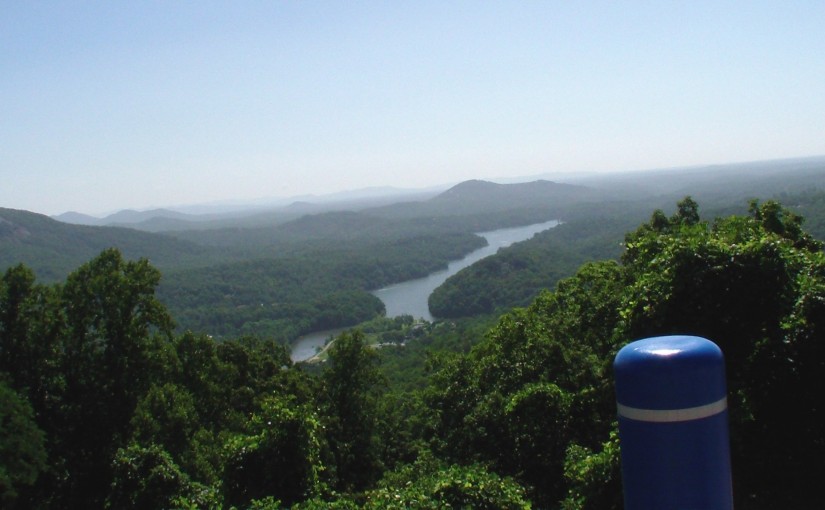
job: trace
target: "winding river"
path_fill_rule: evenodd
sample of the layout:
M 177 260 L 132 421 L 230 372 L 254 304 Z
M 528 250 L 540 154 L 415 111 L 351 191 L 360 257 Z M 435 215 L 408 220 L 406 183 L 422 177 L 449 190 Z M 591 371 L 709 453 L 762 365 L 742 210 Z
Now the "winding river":
M 488 245 L 471 252 L 461 259 L 450 262 L 447 268 L 418 279 L 410 280 L 371 292 L 385 304 L 387 318 L 406 314 L 429 321 L 435 320 L 429 311 L 428 304 L 429 295 L 448 278 L 463 269 L 511 244 L 529 239 L 538 233 L 556 226 L 559 222 L 552 221 L 525 226 L 478 233 L 487 240 Z M 293 361 L 303 361 L 313 356 L 329 337 L 339 334 L 344 329 L 337 329 L 314 333 L 301 337 L 293 344 L 292 357 Z

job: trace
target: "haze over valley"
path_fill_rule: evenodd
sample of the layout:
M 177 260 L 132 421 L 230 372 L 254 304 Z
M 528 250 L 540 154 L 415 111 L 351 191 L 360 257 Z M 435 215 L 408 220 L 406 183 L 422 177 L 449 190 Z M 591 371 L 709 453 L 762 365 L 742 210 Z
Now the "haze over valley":
M 714 396 L 714 423 L 728 422 L 731 444 L 689 449 L 692 456 L 730 452 L 733 501 L 739 510 L 820 508 L 825 425 L 821 391 L 825 363 L 825 2 L 751 3 L 451 2 L 75 2 L 5 2 L 0 19 L 0 505 L 9 509 L 113 508 L 118 509 L 303 510 L 465 509 L 622 510 L 627 437 L 618 427 L 613 362 L 620 349 L 637 339 L 672 335 L 709 338 L 723 354 L 727 394 Z M 637 410 L 637 416 L 685 416 L 679 405 Z M 672 462 L 665 452 L 650 462 Z
M 794 407 L 794 423 L 809 423 L 789 463 L 778 460 L 790 446 L 774 440 L 787 422 L 787 410 L 772 408 L 782 395 L 814 391 L 802 381 L 821 376 L 820 338 L 822 273 L 825 266 L 825 157 L 594 177 L 565 183 L 542 180 L 508 184 L 471 179 L 438 192 L 290 205 L 229 216 L 123 212 L 107 219 L 122 226 L 74 225 L 28 211 L 0 208 L 0 370 L 11 383 L 0 382 L 0 397 L 12 404 L 14 435 L 27 447 L 11 451 L 34 475 L 14 479 L 4 497 L 27 503 L 53 499 L 58 507 L 96 501 L 121 506 L 138 497 L 160 507 L 175 501 L 218 508 L 275 503 L 269 497 L 317 508 L 371 498 L 361 508 L 383 508 L 393 500 L 445 502 L 440 483 L 463 487 L 454 502 L 494 498 L 497 507 L 569 506 L 573 488 L 587 501 L 621 501 L 616 476 L 614 395 L 604 367 L 631 337 L 682 332 L 714 338 L 731 361 L 732 408 L 758 403 L 759 427 L 747 416 L 733 416 L 736 499 L 774 508 L 777 501 L 797 500 L 800 508 L 819 497 L 807 480 L 815 475 L 823 426 L 816 408 Z M 533 229 L 519 241 L 471 263 L 426 292 L 426 319 L 388 309 L 377 289 L 396 288 L 440 271 L 488 243 L 479 233 L 527 225 Z M 574 461 L 604 466 L 596 486 L 576 485 L 561 467 Z M 367 441 L 351 459 L 379 463 L 365 471 L 342 459 L 316 457 L 312 446 L 332 452 L 352 447 L 354 441 Z M 129 480 L 149 478 L 162 465 L 176 482 L 157 488 L 134 488 Z M 89 471 L 90 476 L 62 478 L 46 457 Z M 584 419 L 554 408 L 549 396 L 588 410 Z M 331 396 L 363 404 L 353 419 Z M 293 452 L 284 445 L 306 440 L 309 453 Z M 523 406 L 528 418 L 510 421 L 513 405 Z M 313 469 L 334 464 L 337 475 L 313 475 Z M 502 431 L 491 440 L 476 420 Z M 479 496 L 478 479 L 498 495 Z M 768 356 L 771 378 L 765 375 L 758 353 Z M 248 476 L 250 472 L 276 473 L 274 480 Z M 581 440 L 599 450 L 575 450 Z M 358 423 L 337 429 L 344 416 Z M 547 420 L 561 420 L 548 434 Z M 465 464 L 466 457 L 492 464 Z M 406 493 L 395 489 L 399 475 Z
M 505 184 L 473 179 L 442 190 L 369 190 L 262 207 L 257 204 L 221 212 L 184 213 L 167 209 L 118 212 L 104 218 L 63 215 L 53 218 L 3 208 L 0 265 L 10 267 L 22 262 L 31 267 L 42 281 L 58 281 L 106 248 L 115 247 L 128 259 L 148 258 L 164 275 L 157 293 L 175 315 L 179 330 L 203 331 L 217 338 L 247 333 L 270 336 L 287 343 L 309 332 L 354 325 L 382 312 L 384 306 L 371 292 L 382 287 L 428 275 L 486 243 L 475 233 L 558 220 L 564 225 L 522 245 L 546 252 L 531 261 L 512 262 L 505 276 L 488 269 L 522 249 L 517 246 L 461 272 L 436 290 L 429 305 L 439 317 L 488 314 L 527 304 L 543 289 L 550 288 L 587 260 L 619 257 L 623 235 L 658 208 L 666 210 L 688 194 L 712 213 L 745 212 L 749 198 L 791 200 L 790 206 L 808 213 L 815 234 L 821 227 L 816 196 L 825 186 L 825 157 L 820 157 L 571 178 L 569 183 L 538 180 Z

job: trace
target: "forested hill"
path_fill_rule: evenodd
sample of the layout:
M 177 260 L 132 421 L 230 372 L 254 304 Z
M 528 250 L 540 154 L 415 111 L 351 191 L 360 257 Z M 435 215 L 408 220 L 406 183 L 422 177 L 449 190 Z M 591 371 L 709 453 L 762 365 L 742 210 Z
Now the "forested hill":
M 82 226 L 61 223 L 40 215 L 13 210 L 4 215 L 9 249 L 3 250 L 2 269 L 23 263 L 32 268 L 42 282 L 64 278 L 70 271 L 108 247 L 117 247 L 127 260 L 146 257 L 165 274 L 157 293 L 173 313 L 181 330 L 189 329 L 224 338 L 242 334 L 257 334 L 284 341 L 314 330 L 353 325 L 382 312 L 383 304 L 368 292 L 379 287 L 430 274 L 485 243 L 474 232 L 524 225 L 554 218 L 547 207 L 549 196 L 565 196 L 568 203 L 572 200 L 571 190 L 579 192 L 579 188 L 545 182 L 512 185 L 472 182 L 457 186 L 438 200 L 419 202 L 425 206 L 414 215 L 383 214 L 385 208 L 357 211 L 340 211 L 306 215 L 288 222 L 255 228 L 227 228 L 184 231 L 160 235 L 122 228 Z
M 480 215 L 518 210 L 523 212 L 532 211 L 534 220 L 555 218 L 562 214 L 567 206 L 577 203 L 592 201 L 604 197 L 601 193 L 587 187 L 541 180 L 523 183 L 501 184 L 480 180 L 470 180 L 458 184 L 429 200 L 388 206 L 369 210 L 369 213 L 392 217 L 455 216 Z
M 179 238 L 212 246 L 244 246 L 257 247 L 278 244 L 282 246 L 308 240 L 369 239 L 452 232 L 469 233 L 530 224 L 558 218 L 572 205 L 594 200 L 598 195 L 588 188 L 545 181 L 514 184 L 500 184 L 475 180 L 461 183 L 430 199 L 362 209 L 358 211 L 344 210 L 307 215 L 287 222 L 279 222 L 252 228 L 224 228 L 205 230 L 201 229 L 169 233 Z
M 309 241 L 278 256 L 167 272 L 157 294 L 174 315 L 181 329 L 205 331 L 214 336 L 224 338 L 245 334 L 256 334 L 288 343 L 303 333 L 345 326 L 351 326 L 370 319 L 383 312 L 383 303 L 367 291 L 394 283 L 421 277 L 445 267 L 448 262 L 484 245 L 484 239 L 469 233 L 442 233 L 348 240 L 340 238 L 315 242 Z
M 822 460 L 825 456 L 825 423 L 819 384 L 825 376 L 825 256 L 822 245 L 802 229 L 802 218 L 773 201 L 751 203 L 748 214 L 703 220 L 695 201 L 685 198 L 670 217 L 660 210 L 626 235 L 622 259 L 588 263 L 526 307 L 506 312 L 489 330 L 467 329 L 474 338 L 459 338 L 458 321 L 398 330 L 417 335 L 407 346 L 368 347 L 366 330 L 345 332 L 329 347 L 327 361 L 313 368 L 291 362 L 286 348 L 255 336 L 221 339 L 171 329 L 175 318 L 155 295 L 161 273 L 145 261 L 125 261 L 117 250 L 107 250 L 74 271 L 63 284 L 41 285 L 27 267 L 13 267 L 0 277 L 0 497 L 2 508 L 188 508 L 270 510 L 443 508 L 621 510 L 620 448 L 611 365 L 617 351 L 632 339 L 671 334 L 698 335 L 715 341 L 726 356 L 734 506 L 748 510 L 820 508 Z M 381 360 L 421 353 L 422 391 L 388 386 Z M 339 275 L 357 258 L 342 252 L 336 270 Z M 9 236 L 25 236 L 20 227 L 8 227 Z M 241 273 L 260 280 L 251 266 Z M 404 258 L 414 245 L 396 249 Z M 456 345 L 451 354 L 436 346 Z M 313 269 L 313 261 L 295 260 Z
M 511 209 L 517 206 L 523 207 L 548 205 L 548 203 L 567 204 L 587 198 L 593 198 L 596 194 L 586 187 L 541 180 L 524 183 L 501 184 L 480 180 L 471 180 L 460 183 L 428 201 L 429 205 L 442 204 L 460 208 L 475 209 L 483 207 L 500 209 Z
M 304 215 L 291 221 L 250 228 L 202 229 L 158 235 L 123 228 L 87 227 L 60 223 L 41 215 L 0 208 L 0 270 L 22 263 L 33 269 L 41 282 L 56 281 L 106 248 L 117 247 L 127 259 L 147 258 L 165 274 L 158 293 L 173 312 L 180 327 L 225 337 L 244 332 L 287 340 L 316 328 L 353 325 L 381 311 L 381 304 L 368 291 L 437 270 L 484 242 L 471 233 L 562 218 L 564 225 L 461 272 L 432 295 L 432 311 L 436 317 L 474 316 L 526 305 L 541 289 L 549 288 L 587 260 L 618 257 L 622 235 L 656 209 L 671 206 L 677 200 L 664 195 L 648 195 L 630 200 L 618 187 L 610 198 L 606 180 L 598 186 L 583 187 L 543 180 L 516 184 L 499 184 L 477 180 L 464 182 L 425 200 L 378 207 Z M 747 209 L 746 191 L 762 198 L 776 198 L 807 217 L 813 233 L 820 238 L 825 230 L 825 201 L 815 189 L 825 173 L 815 160 L 800 170 L 781 166 L 777 171 L 753 173 L 747 186 L 739 186 L 749 177 L 741 171 L 718 177 L 726 194 L 737 194 L 735 201 L 719 196 L 702 204 L 714 214 L 744 213 Z M 684 172 L 675 172 L 669 189 L 703 192 L 712 187 L 709 181 Z M 802 195 L 787 195 L 806 181 L 812 191 Z M 779 169 L 788 186 L 776 188 Z M 638 175 L 633 186 L 641 186 L 644 176 Z M 306 204 L 295 204 L 293 211 L 305 210 Z M 777 190 L 786 195 L 772 197 Z
M 176 237 L 205 245 L 228 247 L 244 247 L 255 249 L 277 246 L 279 251 L 309 242 L 320 241 L 330 242 L 397 238 L 409 236 L 416 226 L 408 223 L 402 224 L 362 213 L 349 211 L 338 211 L 303 216 L 282 224 L 250 228 L 226 228 L 206 230 L 196 230 L 168 233 Z M 436 225 L 429 229 L 430 233 L 439 230 Z
M 641 202 L 605 202 L 570 208 L 565 223 L 523 242 L 515 244 L 455 274 L 433 292 L 429 299 L 431 313 L 438 318 L 450 318 L 476 316 L 480 314 L 501 313 L 514 307 L 526 306 L 544 289 L 553 288 L 559 280 L 572 274 L 576 268 L 587 261 L 605 259 L 617 259 L 622 251 L 624 234 L 642 221 L 655 208 L 660 207 L 667 212 L 672 206 L 659 199 Z M 804 217 L 804 226 L 816 239 L 825 240 L 825 191 L 810 190 L 803 193 L 791 194 L 783 192 L 773 196 Z M 713 216 L 746 213 L 749 200 L 738 199 L 733 201 L 715 200 L 705 209 Z M 764 186 L 754 186 L 750 188 L 764 192 Z
M 532 239 L 514 244 L 460 271 L 449 278 L 429 296 L 429 311 L 436 317 L 443 319 L 501 313 L 512 308 L 527 306 L 545 289 L 552 288 L 562 279 L 572 275 L 579 266 L 588 261 L 606 259 L 617 259 L 621 253 L 623 233 L 639 223 L 641 215 L 638 210 L 628 210 L 625 215 L 593 215 L 587 218 L 577 218 L 536 235 Z
M 587 176 L 570 181 L 631 200 L 656 196 L 681 197 L 689 195 L 707 207 L 710 203 L 735 201 L 747 197 L 767 197 L 782 194 L 796 194 L 816 188 L 825 189 L 825 156 L 702 166 Z
M 125 228 L 72 225 L 60 222 L 40 214 L 19 210 L 0 208 L 0 268 L 4 269 L 22 262 L 34 270 L 41 281 L 53 281 L 61 279 L 78 266 L 94 257 L 106 248 L 117 247 L 127 259 L 147 258 L 160 269 L 182 264 L 193 264 L 207 256 L 209 251 L 193 243 Z
M 435 191 L 403 192 L 388 190 L 386 195 L 372 195 L 368 197 L 335 200 L 328 197 L 309 197 L 286 205 L 252 206 L 230 212 L 194 214 L 164 209 L 157 209 L 145 211 L 123 210 L 101 219 L 73 212 L 57 215 L 54 219 L 74 224 L 101 226 L 124 226 L 152 232 L 179 232 L 184 231 L 258 229 L 273 228 L 304 216 L 343 211 L 355 212 L 364 211 L 376 216 L 403 217 L 463 216 L 514 210 L 540 209 L 544 211 L 575 202 L 592 199 L 595 195 L 593 190 L 585 187 L 542 180 L 527 183 L 503 184 L 477 180 L 471 180 L 456 185 L 440 194 Z M 194 237 L 195 233 L 187 233 L 183 237 Z
M 402 202 L 426 200 L 437 194 L 437 190 L 405 190 L 393 188 L 369 188 L 361 190 L 318 196 L 309 196 L 276 200 L 266 203 L 253 202 L 221 205 L 204 205 L 182 206 L 180 210 L 158 209 L 140 211 L 132 210 L 122 210 L 104 217 L 96 217 L 74 212 L 68 212 L 52 217 L 66 223 L 97 226 L 122 226 L 152 232 L 168 232 L 192 230 L 255 228 L 279 225 L 303 216 L 334 211 L 357 211 Z
M 348 212 L 311 215 L 274 228 L 210 231 L 209 243 L 199 237 L 200 244 L 167 236 L 122 228 L 68 225 L 28 211 L 0 210 L 0 270 L 23 263 L 34 271 L 40 281 L 47 282 L 63 279 L 73 270 L 105 249 L 115 246 L 127 260 L 147 258 L 165 274 L 157 293 L 174 314 L 180 328 L 205 332 L 217 337 L 256 334 L 286 342 L 303 333 L 323 329 L 353 325 L 382 313 L 383 305 L 369 290 L 408 279 L 425 276 L 485 243 L 483 239 L 449 222 L 394 220 Z
M 806 230 L 818 239 L 825 241 L 825 191 L 815 190 L 811 190 L 797 195 L 781 195 L 782 202 L 804 217 Z

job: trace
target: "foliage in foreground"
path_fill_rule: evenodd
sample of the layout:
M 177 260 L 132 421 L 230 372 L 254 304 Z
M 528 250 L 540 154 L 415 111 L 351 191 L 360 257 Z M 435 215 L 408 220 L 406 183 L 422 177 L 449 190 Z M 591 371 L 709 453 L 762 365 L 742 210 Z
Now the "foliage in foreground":
M 562 281 L 555 292 L 542 294 L 529 308 L 506 314 L 481 346 L 441 368 L 428 395 L 429 408 L 435 413 L 434 448 L 444 457 L 487 463 L 498 473 L 511 475 L 529 488 L 529 494 L 536 506 L 552 508 L 562 499 L 565 508 L 618 508 L 618 458 L 612 436 L 614 413 L 611 362 L 619 348 L 634 339 L 665 334 L 693 334 L 717 341 L 726 356 L 730 398 L 734 487 L 738 508 L 802 508 L 819 498 L 815 489 L 825 448 L 825 418 L 817 404 L 816 388 L 825 375 L 822 331 L 825 326 L 825 261 L 821 245 L 802 230 L 801 219 L 773 202 L 751 205 L 750 216 L 720 219 L 711 224 L 701 221 L 694 201 L 685 199 L 671 218 L 656 210 L 649 222 L 627 235 L 622 264 L 603 262 L 584 265 L 573 278 Z
M 425 391 L 388 392 L 375 354 L 359 331 L 345 333 L 329 350 L 329 360 L 315 374 L 291 362 L 286 348 L 271 340 L 248 336 L 221 342 L 190 332 L 174 336 L 171 318 L 154 293 L 161 275 L 145 261 L 129 262 L 110 249 L 74 272 L 63 285 L 42 286 L 23 265 L 10 269 L 0 279 L 0 493 L 4 508 L 342 508 L 528 508 L 599 509 L 622 508 L 611 364 L 617 349 L 635 338 L 666 334 L 695 334 L 717 341 L 727 358 L 736 508 L 806 508 L 819 499 L 816 488 L 825 451 L 825 423 L 815 390 L 825 375 L 825 260 L 821 245 L 802 230 L 801 219 L 772 202 L 751 205 L 750 216 L 701 221 L 696 203 L 686 198 L 670 218 L 660 211 L 626 238 L 623 260 L 590 263 L 524 308 L 507 312 L 467 354 L 434 353 L 425 360 L 432 373 Z

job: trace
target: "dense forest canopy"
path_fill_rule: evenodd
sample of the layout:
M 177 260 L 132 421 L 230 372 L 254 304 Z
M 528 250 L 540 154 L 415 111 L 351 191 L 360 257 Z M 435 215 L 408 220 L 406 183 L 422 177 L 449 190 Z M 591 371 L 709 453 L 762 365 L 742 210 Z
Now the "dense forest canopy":
M 589 192 L 585 188 L 546 182 L 517 185 L 488 184 L 492 191 L 476 198 L 467 194 L 466 186 L 456 186 L 450 194 L 412 203 L 415 214 L 395 214 L 408 209 L 405 204 L 302 215 L 289 221 L 278 220 L 227 229 L 221 221 L 213 227 L 158 235 L 122 228 L 67 225 L 26 211 L 0 210 L 0 267 L 7 268 L 22 262 L 33 268 L 43 281 L 60 281 L 76 266 L 108 247 L 116 246 L 127 259 L 149 258 L 164 273 L 157 295 L 174 315 L 178 333 L 190 329 L 222 338 L 248 334 L 263 335 L 286 343 L 307 332 L 351 326 L 382 313 L 384 305 L 368 291 L 434 272 L 485 243 L 475 232 L 548 221 L 561 205 Z M 132 212 L 118 216 L 119 220 L 140 214 Z M 486 199 L 496 199 L 496 207 L 492 208 Z
M 351 242 L 345 241 L 324 243 L 323 248 L 306 249 L 300 254 L 225 264 L 179 271 L 169 271 L 159 289 L 159 296 L 173 312 L 181 329 L 206 331 L 217 337 L 250 334 L 267 335 L 286 343 L 304 333 L 344 326 L 351 326 L 384 312 L 384 303 L 367 291 L 401 281 L 421 277 L 446 266 L 447 262 L 483 245 L 484 239 L 469 233 L 454 233 L 410 236 L 387 240 Z
M 161 273 L 145 259 L 132 261 L 110 248 L 73 271 L 63 283 L 39 283 L 26 265 L 11 266 L 0 279 L 0 450 L 0 497 L 5 508 L 526 508 L 601 509 L 622 507 L 611 363 L 618 349 L 635 338 L 672 333 L 701 335 L 717 342 L 725 354 L 729 379 L 734 487 L 737 509 L 809 508 L 820 499 L 817 488 L 825 446 L 825 422 L 816 391 L 824 375 L 825 261 L 821 243 L 803 229 L 802 217 L 772 201 L 751 202 L 747 213 L 704 221 L 694 200 L 684 199 L 670 216 L 659 210 L 624 237 L 621 259 L 588 262 L 523 308 L 509 310 L 482 333 L 472 321 L 445 322 L 419 329 L 408 347 L 369 348 L 368 338 L 381 328 L 351 330 L 337 339 L 321 365 L 293 364 L 285 347 L 267 336 L 240 335 L 219 341 L 202 333 L 174 331 L 174 316 L 157 296 Z M 406 320 L 389 323 L 380 334 L 388 338 L 392 326 L 412 331 Z M 409 369 L 408 382 L 384 371 L 391 367 Z
M 174 315 L 178 333 L 190 329 L 222 338 L 245 334 L 272 336 L 285 343 L 306 332 L 354 325 L 381 312 L 381 304 L 368 291 L 437 270 L 483 243 L 472 233 L 557 219 L 564 222 L 559 228 L 513 247 L 454 276 L 431 296 L 431 314 L 442 319 L 500 314 L 512 307 L 528 305 L 540 292 L 573 273 L 583 262 L 618 257 L 623 233 L 643 221 L 653 208 L 667 208 L 686 193 L 699 198 L 709 215 L 745 214 L 747 197 L 780 198 L 786 206 L 806 216 L 811 233 L 822 238 L 825 234 L 822 186 L 825 182 L 822 158 L 804 159 L 583 178 L 572 184 L 544 181 L 510 184 L 475 181 L 463 182 L 441 193 L 397 195 L 395 199 L 302 203 L 249 215 L 184 215 L 165 210 L 120 212 L 107 220 L 140 228 L 147 221 L 176 221 L 178 226 L 162 235 L 121 228 L 70 225 L 28 212 L 0 209 L 0 271 L 24 263 L 35 271 L 40 282 L 61 282 L 74 268 L 110 247 L 117 247 L 126 259 L 148 258 L 163 274 L 157 295 Z

